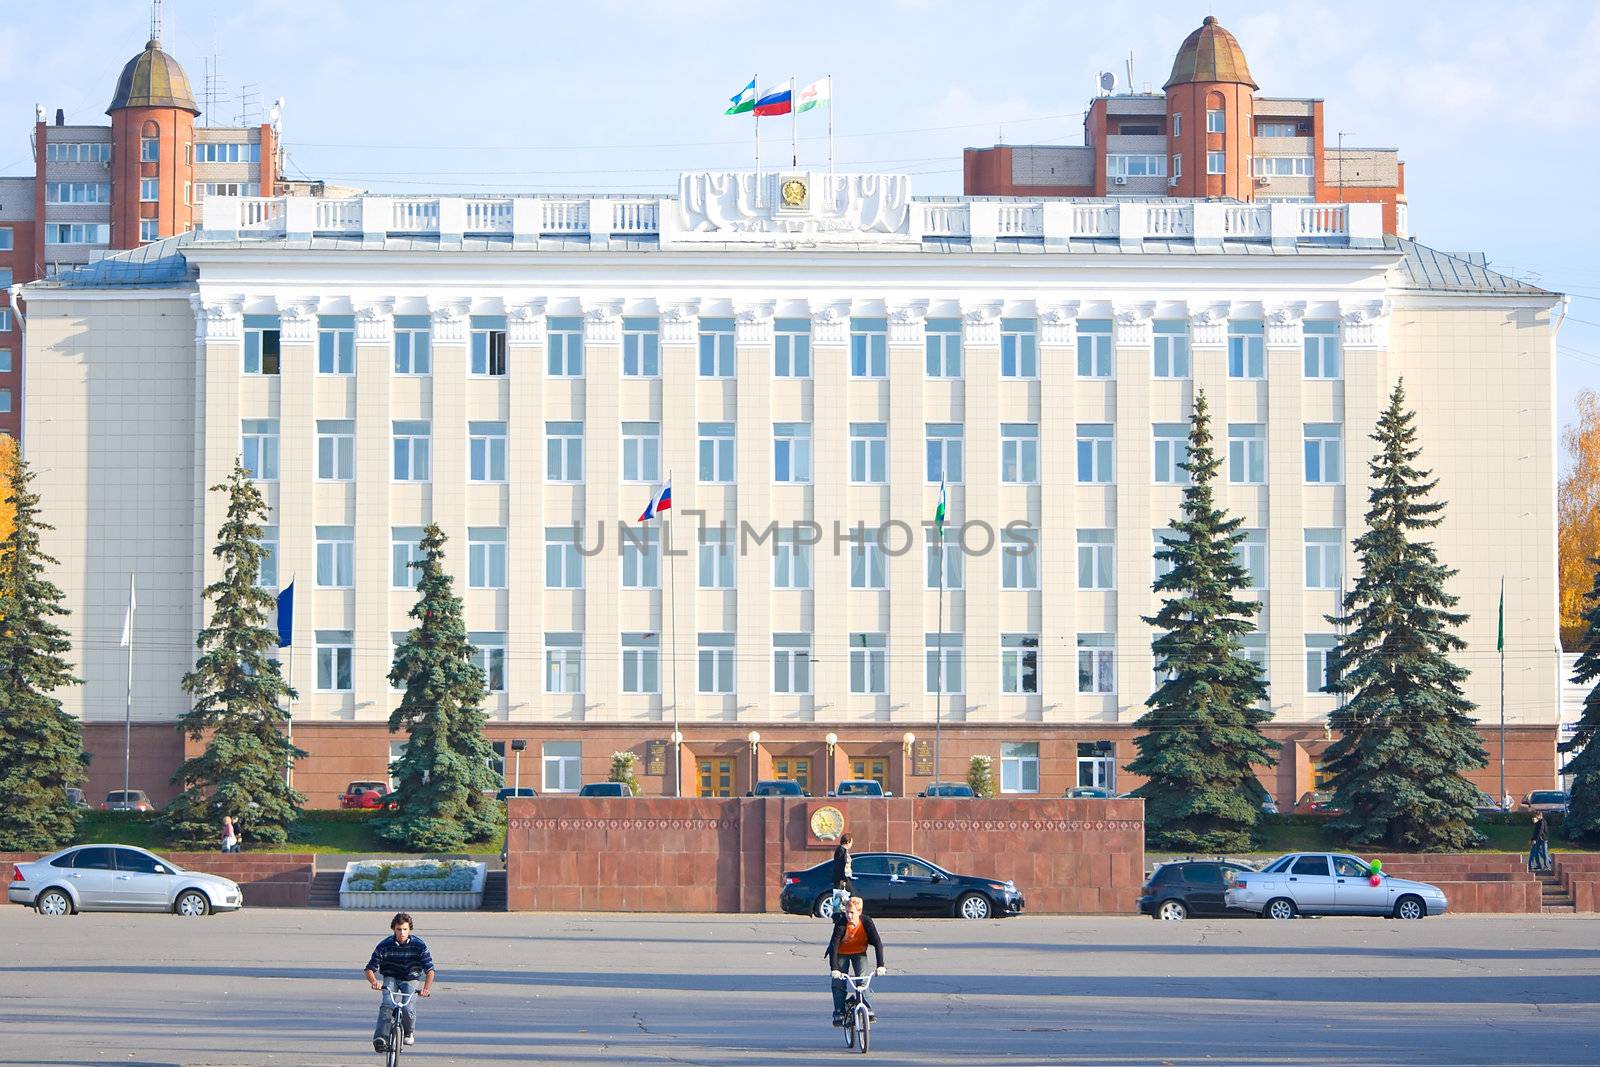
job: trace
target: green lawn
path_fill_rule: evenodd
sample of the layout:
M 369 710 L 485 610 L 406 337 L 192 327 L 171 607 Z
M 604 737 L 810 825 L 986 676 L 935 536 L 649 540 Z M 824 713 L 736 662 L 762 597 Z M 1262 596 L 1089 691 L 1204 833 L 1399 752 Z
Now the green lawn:
M 252 849 L 247 826 L 244 830 L 245 851 L 311 853 L 391 853 L 395 851 L 392 845 L 379 840 L 372 832 L 371 821 L 376 812 L 332 810 L 309 810 L 303 816 L 287 845 Z M 110 812 L 89 811 L 82 816 L 77 843 L 97 842 L 129 844 L 157 851 L 172 850 L 157 832 L 154 813 Z M 498 851 L 503 841 L 475 847 L 476 852 Z
M 1265 816 L 1258 825 L 1257 845 L 1259 852 L 1277 854 L 1293 851 L 1328 849 L 1349 849 L 1347 845 L 1326 831 L 1325 825 L 1318 816 Z M 1477 851 L 1492 852 L 1526 852 L 1529 846 L 1530 826 L 1526 816 L 1493 816 L 1478 820 L 1475 827 L 1485 838 L 1485 844 Z M 1583 851 L 1581 847 L 1562 840 L 1557 832 L 1552 832 L 1551 851 Z M 1388 851 L 1369 847 L 1366 851 Z

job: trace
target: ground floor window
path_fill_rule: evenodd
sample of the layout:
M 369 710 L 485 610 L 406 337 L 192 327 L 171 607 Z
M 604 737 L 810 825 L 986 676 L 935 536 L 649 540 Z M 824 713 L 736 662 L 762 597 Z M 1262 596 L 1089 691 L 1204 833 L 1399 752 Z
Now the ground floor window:
M 1079 742 L 1077 746 L 1077 786 L 1112 790 L 1115 776 L 1115 759 L 1114 748 L 1109 741 Z
M 582 784 L 581 765 L 581 742 L 574 741 L 544 742 L 542 755 L 543 771 L 543 790 L 548 793 L 562 793 L 577 792 Z
M 852 777 L 859 780 L 875 780 L 886 792 L 888 788 L 888 760 L 879 758 L 865 758 L 851 760 L 851 769 Z
M 726 759 L 703 759 L 698 761 L 699 795 L 707 797 L 731 797 L 733 789 L 733 761 Z
M 1037 793 L 1039 789 L 1039 745 L 1035 742 L 1006 742 L 1001 744 L 1001 793 Z
M 810 791 L 811 758 L 778 757 L 773 759 L 773 775 L 775 779 L 795 781 L 805 793 Z

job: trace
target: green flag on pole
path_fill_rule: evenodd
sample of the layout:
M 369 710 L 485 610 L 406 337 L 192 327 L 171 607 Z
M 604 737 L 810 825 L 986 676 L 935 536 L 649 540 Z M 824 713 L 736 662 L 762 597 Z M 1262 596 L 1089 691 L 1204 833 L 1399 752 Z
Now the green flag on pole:
M 1502 578 L 1499 601 L 1497 627 L 1497 652 L 1503 653 L 1504 649 L 1504 579 Z
M 944 525 L 946 517 L 946 491 L 945 482 L 941 478 L 941 486 L 940 495 L 935 515 L 935 523 L 938 536 L 942 542 L 944 534 Z

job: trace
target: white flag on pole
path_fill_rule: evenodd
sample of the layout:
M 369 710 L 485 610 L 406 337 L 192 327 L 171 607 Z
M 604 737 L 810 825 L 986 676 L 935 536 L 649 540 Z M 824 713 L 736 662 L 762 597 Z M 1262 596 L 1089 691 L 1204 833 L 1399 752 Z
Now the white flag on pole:
M 132 638 L 133 615 L 136 609 L 136 601 L 134 575 L 130 572 L 130 584 L 128 604 L 125 616 L 125 622 L 120 643 L 120 647 L 126 648 L 130 646 Z

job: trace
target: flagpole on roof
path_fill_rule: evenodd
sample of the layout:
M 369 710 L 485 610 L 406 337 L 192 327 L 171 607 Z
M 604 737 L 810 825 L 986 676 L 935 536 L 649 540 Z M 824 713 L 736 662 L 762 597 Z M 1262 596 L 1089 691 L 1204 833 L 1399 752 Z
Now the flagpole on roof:
M 791 75 L 790 84 L 791 102 L 790 107 L 792 134 L 792 167 L 798 167 L 798 101 L 797 97 L 798 89 L 798 82 L 795 76 Z
M 832 76 L 827 74 L 828 86 L 828 158 L 829 176 L 832 177 L 834 173 L 834 119 L 832 85 Z
M 754 117 L 755 159 L 755 206 L 760 208 L 762 201 L 762 191 L 759 125 L 760 114 L 758 109 L 752 112 Z M 756 86 L 755 95 L 756 101 L 759 105 L 761 91 L 758 73 L 755 82 Z

